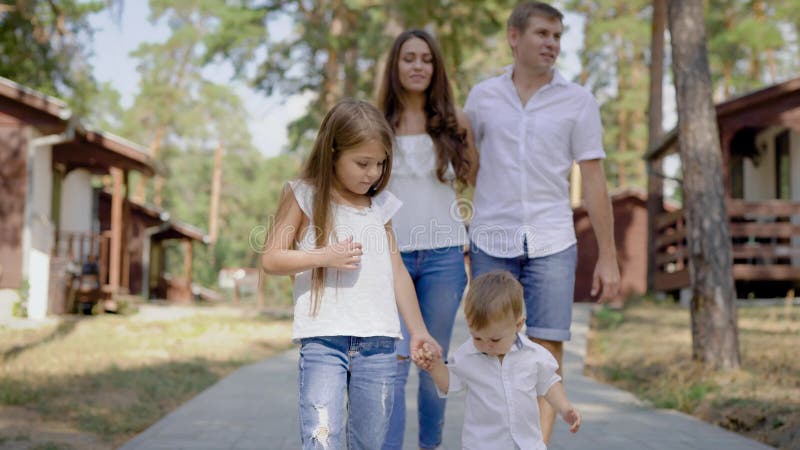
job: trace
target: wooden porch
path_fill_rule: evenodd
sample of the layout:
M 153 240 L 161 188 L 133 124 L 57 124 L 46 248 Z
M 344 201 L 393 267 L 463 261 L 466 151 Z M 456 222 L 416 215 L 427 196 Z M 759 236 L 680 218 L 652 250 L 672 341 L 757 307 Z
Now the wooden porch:
M 192 299 L 192 276 L 193 242 L 208 243 L 208 237 L 200 230 L 190 225 L 171 219 L 167 212 L 128 200 L 124 202 L 123 226 L 122 238 L 126 244 L 119 259 L 118 285 L 111 284 L 112 261 L 111 254 L 113 231 L 113 196 L 112 192 L 100 191 L 98 195 L 98 218 L 101 232 L 72 232 L 56 231 L 52 257 L 55 284 L 52 290 L 50 309 L 55 313 L 79 312 L 81 304 L 94 304 L 115 294 L 141 294 L 146 297 L 162 298 L 173 301 L 188 301 Z M 167 264 L 165 247 L 169 241 L 179 241 L 183 258 L 182 270 L 171 274 L 167 267 L 181 266 L 175 263 Z
M 81 304 L 91 307 L 102 300 L 109 299 L 114 291 L 109 284 L 109 254 L 111 243 L 111 231 L 100 233 L 70 232 L 55 232 L 55 243 L 51 257 L 51 276 L 54 282 L 51 282 L 49 311 L 56 314 L 81 312 Z
M 777 281 L 800 282 L 800 203 L 780 200 L 750 201 L 728 199 L 726 203 L 732 246 L 733 265 L 732 269 L 734 281 Z M 655 258 L 653 286 L 656 291 L 672 291 L 690 286 L 685 219 L 682 209 L 657 215 L 654 221 L 654 238 Z
M 732 248 L 732 276 L 736 282 L 738 295 L 743 297 L 750 294 L 771 296 L 784 295 L 788 289 L 800 285 L 800 179 L 797 175 L 800 171 L 800 78 L 796 78 L 716 104 L 715 108 L 719 135 L 722 163 L 722 176 Z M 678 146 L 680 128 L 676 127 L 646 153 L 645 158 L 648 170 L 648 288 L 654 291 L 672 291 L 690 286 L 686 229 L 683 210 L 667 211 L 667 204 L 674 200 L 679 202 L 682 179 L 680 174 L 666 168 L 671 165 L 674 169 L 676 153 L 678 169 L 681 164 Z M 679 195 L 670 198 L 670 190 Z
M 53 145 L 52 152 L 53 192 L 52 203 L 52 214 L 55 231 L 51 253 L 49 311 L 54 314 L 80 312 L 79 306 L 89 304 L 112 298 L 114 294 L 128 294 L 130 290 L 130 261 L 131 209 L 129 197 L 129 172 L 134 171 L 148 175 L 154 174 L 154 164 L 143 148 L 120 137 L 111 134 L 94 131 L 78 126 L 73 139 Z M 97 197 L 87 192 L 81 195 L 64 191 L 65 180 L 75 171 L 84 171 L 83 185 L 91 192 L 90 177 L 105 176 L 111 193 L 111 203 L 110 226 L 96 230 L 92 224 L 99 219 L 96 215 Z M 83 225 L 76 229 L 62 226 L 62 215 L 81 216 Z

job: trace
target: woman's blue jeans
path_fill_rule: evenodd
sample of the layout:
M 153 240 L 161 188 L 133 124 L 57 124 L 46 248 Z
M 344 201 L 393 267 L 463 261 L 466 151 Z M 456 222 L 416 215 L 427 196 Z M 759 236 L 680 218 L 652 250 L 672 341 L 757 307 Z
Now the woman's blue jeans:
M 423 319 L 430 334 L 442 346 L 445 358 L 449 347 L 454 321 L 467 282 L 462 246 L 435 249 L 403 252 L 402 257 L 406 267 L 414 283 Z M 441 444 L 446 400 L 439 398 L 434 382 L 427 372 L 420 370 L 418 397 L 419 443 L 420 448 L 434 448 Z M 403 340 L 398 342 L 397 355 L 407 358 L 397 360 L 397 375 L 395 383 L 395 395 L 389 430 L 383 446 L 384 450 L 402 449 L 406 415 L 405 400 L 406 384 L 410 366 L 408 333 L 403 325 Z
M 302 448 L 331 450 L 352 449 L 374 450 L 380 447 L 385 437 L 392 408 L 397 361 L 395 349 L 397 339 L 383 336 L 367 337 L 341 336 L 328 336 L 301 339 L 299 364 L 299 402 Z

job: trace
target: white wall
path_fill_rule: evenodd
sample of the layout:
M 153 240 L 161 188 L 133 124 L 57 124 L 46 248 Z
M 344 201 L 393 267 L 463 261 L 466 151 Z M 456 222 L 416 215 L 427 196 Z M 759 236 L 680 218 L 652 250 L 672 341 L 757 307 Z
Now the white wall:
M 660 171 L 666 176 L 672 178 L 663 178 L 663 194 L 665 199 L 670 199 L 672 202 L 676 192 L 682 188 L 675 179 L 682 179 L 683 175 L 682 170 L 682 165 L 679 153 L 671 153 L 663 158 L 661 166 L 654 167 L 656 171 Z M 680 202 L 682 207 L 682 201 Z
M 13 306 L 19 299 L 18 291 L 14 289 L 0 289 L 0 320 L 7 319 L 13 317 Z
M 744 199 L 750 201 L 758 201 L 771 199 L 775 199 L 776 195 L 775 188 L 775 163 L 774 136 L 780 129 L 770 129 L 760 132 L 756 139 L 756 143 L 760 151 L 760 159 L 757 167 L 750 158 L 744 159 Z
M 93 192 L 91 184 L 91 173 L 84 169 L 77 169 L 69 172 L 62 182 L 59 215 L 59 230 L 63 232 L 82 232 L 87 233 L 92 230 L 92 218 Z
M 62 236 L 66 233 L 88 233 L 92 231 L 93 213 L 93 192 L 91 184 L 92 173 L 84 169 L 77 169 L 69 172 L 62 182 L 59 215 L 59 231 Z M 68 239 L 60 239 L 58 255 L 63 255 L 67 254 L 69 243 Z M 90 241 L 85 239 L 81 241 L 83 245 L 83 255 L 89 255 Z M 81 254 L 77 241 L 73 241 L 72 244 L 75 257 Z
M 29 145 L 28 152 L 28 189 L 25 208 L 25 223 L 23 231 L 23 277 L 27 277 L 30 286 L 28 306 L 28 317 L 34 319 L 42 319 L 47 315 L 48 301 L 50 256 L 54 239 L 54 227 L 51 220 L 52 185 L 53 181 L 52 170 L 52 151 L 50 147 L 33 147 Z M 32 131 L 29 138 L 38 137 L 38 133 Z

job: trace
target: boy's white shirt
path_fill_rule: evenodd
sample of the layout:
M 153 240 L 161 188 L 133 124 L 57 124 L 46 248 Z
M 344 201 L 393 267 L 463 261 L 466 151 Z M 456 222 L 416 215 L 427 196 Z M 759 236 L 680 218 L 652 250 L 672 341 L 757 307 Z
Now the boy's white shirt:
M 450 377 L 448 394 L 438 392 L 441 397 L 462 390 L 466 391 L 464 422 L 462 433 L 462 448 L 466 449 L 509 448 L 546 450 L 541 433 L 537 396 L 543 396 L 561 378 L 556 372 L 558 365 L 551 353 L 542 346 L 531 341 L 523 333 L 518 333 L 517 340 L 503 359 L 502 365 L 497 357 L 485 355 L 476 349 L 471 337 L 451 355 L 447 365 Z
M 384 190 L 372 198 L 371 206 L 360 210 L 352 207 L 334 204 L 332 212 L 333 220 L 332 240 L 340 241 L 352 236 L 354 242 L 361 243 L 363 252 L 360 267 L 355 270 L 326 269 L 325 283 L 316 316 L 311 313 L 311 269 L 297 274 L 294 280 L 294 315 L 292 337 L 295 342 L 307 337 L 328 336 L 383 336 L 402 338 L 394 291 L 394 282 L 390 249 L 385 225 L 403 204 L 400 200 L 388 191 Z M 300 180 L 293 180 L 289 184 L 302 211 L 310 220 L 305 235 L 299 238 L 298 249 L 311 250 L 315 248 L 312 231 L 313 223 L 313 187 Z

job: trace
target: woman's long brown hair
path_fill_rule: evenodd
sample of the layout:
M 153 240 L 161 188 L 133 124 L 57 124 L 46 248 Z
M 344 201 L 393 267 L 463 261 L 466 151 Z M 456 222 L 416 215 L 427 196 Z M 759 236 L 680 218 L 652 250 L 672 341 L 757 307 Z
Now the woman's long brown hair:
M 352 99 L 344 99 L 339 102 L 327 113 L 322 122 L 314 144 L 301 174 L 301 179 L 313 187 L 313 216 L 312 220 L 315 248 L 322 248 L 330 244 L 331 233 L 333 226 L 331 207 L 332 193 L 335 176 L 335 164 L 342 152 L 371 141 L 383 145 L 387 156 L 380 179 L 372 187 L 367 195 L 374 196 L 386 187 L 391 172 L 393 132 L 381 113 L 376 107 L 364 101 Z M 320 266 L 312 271 L 311 310 L 312 315 L 316 315 L 324 284 L 326 269 Z
M 430 50 L 433 64 L 433 71 L 430 83 L 425 92 L 425 101 L 426 131 L 431 137 L 435 145 L 437 160 L 436 174 L 439 181 L 446 182 L 444 175 L 447 169 L 448 163 L 452 164 L 458 181 L 465 185 L 470 168 L 470 163 L 466 157 L 465 150 L 467 145 L 466 130 L 459 126 L 455 110 L 452 91 L 445 69 L 442 54 L 434 38 L 423 30 L 413 29 L 402 32 L 395 40 L 386 63 L 378 99 L 379 106 L 393 130 L 397 129 L 403 109 L 402 98 L 403 88 L 399 79 L 398 62 L 402 45 L 411 38 L 419 38 L 426 42 Z

